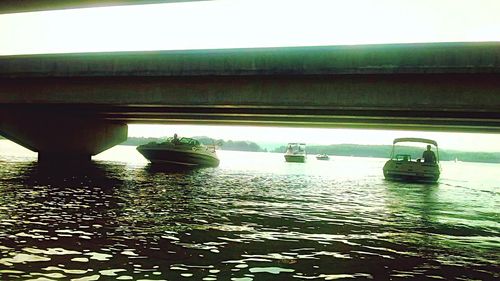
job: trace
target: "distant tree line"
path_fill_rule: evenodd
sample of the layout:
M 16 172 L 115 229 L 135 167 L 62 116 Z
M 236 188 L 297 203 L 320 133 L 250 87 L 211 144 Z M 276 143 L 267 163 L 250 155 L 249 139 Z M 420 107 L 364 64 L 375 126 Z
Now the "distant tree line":
M 306 147 L 307 154 L 327 154 L 335 156 L 374 157 L 377 158 L 389 158 L 392 149 L 392 145 L 369 145 L 347 144 L 338 144 L 334 145 L 310 145 Z M 500 163 L 500 152 L 495 152 L 491 153 L 485 152 L 468 152 L 452 150 L 440 150 L 440 160 L 448 161 L 452 161 L 456 159 L 460 161 L 469 162 Z M 215 139 L 203 136 L 193 137 L 205 145 L 210 145 L 214 144 L 218 145 L 220 150 L 228 150 L 258 152 L 264 152 L 268 151 L 254 142 L 248 141 L 238 141 Z M 126 142 L 122 143 L 124 145 L 133 145 L 135 146 L 152 142 L 163 142 L 168 137 L 158 138 L 129 137 Z M 405 146 L 397 146 L 397 154 L 409 154 L 414 159 L 421 158 L 424 148 Z M 282 153 L 286 152 L 286 146 L 284 145 L 269 151 L 273 152 Z
M 225 141 L 221 139 L 216 140 L 208 137 L 193 137 L 198 140 L 203 144 L 206 145 L 211 145 L 215 144 L 220 147 L 221 150 L 234 150 L 239 151 L 260 152 L 267 152 L 267 150 L 260 147 L 257 143 L 249 141 L 235 141 L 229 140 Z
M 156 138 L 150 137 L 146 138 L 142 137 L 128 137 L 128 139 L 124 142 L 120 144 L 123 145 L 127 145 L 136 146 L 149 143 L 152 142 L 159 142 L 166 141 L 164 140 L 168 137 L 160 138 Z
M 215 144 L 222 150 L 234 150 L 238 151 L 261 152 L 266 152 L 267 150 L 260 147 L 257 143 L 248 141 L 233 141 L 231 140 L 225 141 L 221 139 L 215 139 L 203 136 L 194 137 L 192 138 L 197 139 L 201 143 L 205 145 L 211 145 Z M 160 142 L 164 141 L 168 137 L 156 138 L 130 137 L 129 137 L 126 142 L 122 143 L 122 145 L 133 145 L 135 146 L 152 142 Z

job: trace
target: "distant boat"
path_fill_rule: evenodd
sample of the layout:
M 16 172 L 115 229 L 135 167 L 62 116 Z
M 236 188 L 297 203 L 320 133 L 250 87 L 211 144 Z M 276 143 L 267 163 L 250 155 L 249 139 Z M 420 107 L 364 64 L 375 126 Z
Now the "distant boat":
M 391 159 L 386 162 L 383 168 L 384 177 L 389 180 L 427 182 L 436 182 L 440 177 L 439 152 L 437 142 L 433 140 L 418 138 L 398 138 L 393 141 L 393 146 L 391 154 Z M 425 143 L 429 145 L 434 145 L 436 152 L 436 156 L 434 160 L 425 162 L 423 159 L 416 159 L 415 161 L 411 159 L 411 155 L 405 154 L 395 154 L 395 145 L 401 142 L 414 142 Z
M 201 144 L 198 140 L 186 137 L 178 138 L 174 136 L 161 143 L 152 142 L 147 144 L 138 146 L 137 149 L 144 157 L 154 164 L 164 164 L 183 167 L 217 167 L 220 162 L 216 154 L 215 146 L 206 146 Z
M 316 154 L 316 159 L 319 160 L 328 160 L 330 159 L 329 155 L 325 154 L 318 154 L 317 156 Z
M 306 161 L 306 156 L 305 143 L 288 143 L 287 149 L 284 156 L 286 161 L 286 162 L 290 162 L 303 163 Z

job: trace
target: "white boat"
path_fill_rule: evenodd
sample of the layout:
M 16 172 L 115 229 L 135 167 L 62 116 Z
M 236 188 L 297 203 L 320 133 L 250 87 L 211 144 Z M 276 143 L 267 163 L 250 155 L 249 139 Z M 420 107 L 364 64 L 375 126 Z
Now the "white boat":
M 433 140 L 420 138 L 398 138 L 393 141 L 393 146 L 391 154 L 391 159 L 386 162 L 383 168 L 384 177 L 389 180 L 426 182 L 436 182 L 439 178 L 441 169 L 439 163 L 439 152 L 437 142 Z M 409 154 L 396 154 L 396 144 L 402 142 L 410 142 L 423 143 L 427 144 L 427 151 L 424 153 L 423 158 L 418 158 L 413 160 Z M 431 150 L 431 144 L 436 148 L 436 155 Z
M 305 143 L 288 143 L 287 149 L 284 156 L 286 161 L 286 162 L 290 162 L 303 163 L 306 161 L 306 156 Z
M 144 157 L 154 164 L 163 164 L 184 167 L 217 167 L 220 163 L 215 150 L 215 146 L 206 146 L 201 144 L 198 140 L 184 137 L 180 138 L 175 137 L 169 138 L 164 142 L 160 143 L 153 142 L 143 145 L 138 146 L 137 149 Z
M 325 154 L 318 154 L 317 156 L 316 154 L 316 159 L 319 160 L 328 160 L 330 159 L 329 155 Z

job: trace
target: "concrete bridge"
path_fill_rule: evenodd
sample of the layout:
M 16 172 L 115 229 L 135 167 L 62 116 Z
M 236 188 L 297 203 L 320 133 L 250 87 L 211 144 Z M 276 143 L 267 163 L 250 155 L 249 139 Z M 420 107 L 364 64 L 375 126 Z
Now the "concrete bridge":
M 40 153 L 40 158 L 87 158 L 125 140 L 127 136 L 126 123 L 169 123 L 254 125 L 347 128 L 363 128 L 487 132 L 499 133 L 500 129 L 500 43 L 443 43 L 242 49 L 102 53 L 9 56 L 0 57 L 0 133 L 17 143 Z
M 155 4 L 181 2 L 188 2 L 211 1 L 209 0 L 104 0 L 106 1 L 100 0 L 2 0 L 0 3 L 0 14 L 15 13 L 26 12 L 41 11 L 67 9 L 81 8 L 104 7 L 111 6 L 134 5 Z

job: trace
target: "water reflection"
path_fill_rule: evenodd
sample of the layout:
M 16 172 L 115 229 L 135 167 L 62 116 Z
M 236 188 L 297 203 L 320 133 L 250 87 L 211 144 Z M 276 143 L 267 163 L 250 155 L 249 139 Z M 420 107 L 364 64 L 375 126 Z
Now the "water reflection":
M 405 183 L 393 182 L 386 182 L 386 189 L 388 193 L 386 197 L 387 203 L 387 207 L 391 213 L 392 220 L 400 226 L 416 229 L 420 229 L 425 232 L 432 229 L 432 225 L 436 222 L 435 217 L 439 202 L 437 195 L 439 188 L 438 184 Z
M 433 185 L 390 183 L 387 187 L 388 194 L 387 206 L 391 213 L 390 219 L 400 233 L 392 237 L 393 241 L 403 242 L 414 248 L 409 251 L 418 254 L 428 260 L 434 261 L 434 266 L 429 268 L 437 275 L 439 271 L 449 274 L 462 274 L 467 275 L 467 271 L 463 268 L 474 258 L 476 267 L 486 271 L 494 269 L 499 257 L 496 251 L 496 246 L 490 247 L 500 241 L 496 238 L 498 231 L 494 229 L 487 229 L 475 226 L 477 220 L 483 220 L 482 215 L 468 215 L 467 220 L 456 224 L 451 218 L 456 215 L 466 215 L 475 207 L 468 205 L 462 206 L 453 201 L 447 201 L 445 195 L 448 189 L 446 185 Z M 481 247 L 480 244 L 490 244 L 489 247 Z M 451 269 L 457 265 L 460 269 Z M 415 276 L 412 274 L 405 273 L 409 276 Z
M 0 213 L 3 222 L 0 226 L 2 253 L 0 264 L 7 267 L 15 267 L 18 273 L 3 271 L 2 277 L 12 278 L 21 276 L 25 278 L 30 277 L 63 278 L 77 277 L 92 272 L 91 267 L 80 264 L 103 260 L 109 250 L 100 247 L 99 243 L 107 240 L 108 230 L 116 227 L 115 210 L 119 203 L 115 198 L 121 184 L 120 176 L 123 172 L 119 166 L 114 166 L 112 171 L 104 165 L 94 164 L 73 166 L 61 165 L 40 165 L 35 162 L 2 164 L 1 178 L 7 180 L 7 184 L 2 180 L 0 202 L 2 206 Z
M 173 165 L 165 164 L 149 163 L 145 166 L 144 170 L 151 175 L 158 174 L 156 173 L 169 174 L 192 174 L 197 172 L 203 169 L 206 169 L 206 167 L 200 167 L 192 166 L 194 167 L 184 166 Z
M 147 165 L 130 166 L 126 163 L 98 162 L 82 166 L 41 166 L 34 162 L 0 162 L 0 274 L 3 280 L 44 278 L 66 280 L 82 278 L 89 280 L 127 279 L 172 280 L 187 278 L 198 280 L 236 280 L 343 279 L 461 278 L 492 279 L 498 277 L 498 212 L 496 208 L 479 205 L 480 201 L 494 200 L 472 189 L 460 189 L 447 183 L 438 185 L 406 184 L 383 181 L 377 161 L 364 168 L 366 161 L 353 163 L 358 169 L 353 177 L 342 170 L 342 175 L 318 175 L 314 169 L 294 170 L 294 174 L 273 174 L 267 168 L 259 171 L 244 171 L 227 168 L 173 171 L 162 167 Z M 329 168 L 320 163 L 322 171 Z M 340 165 L 332 161 L 328 165 Z M 466 201 L 456 198 L 467 197 Z

